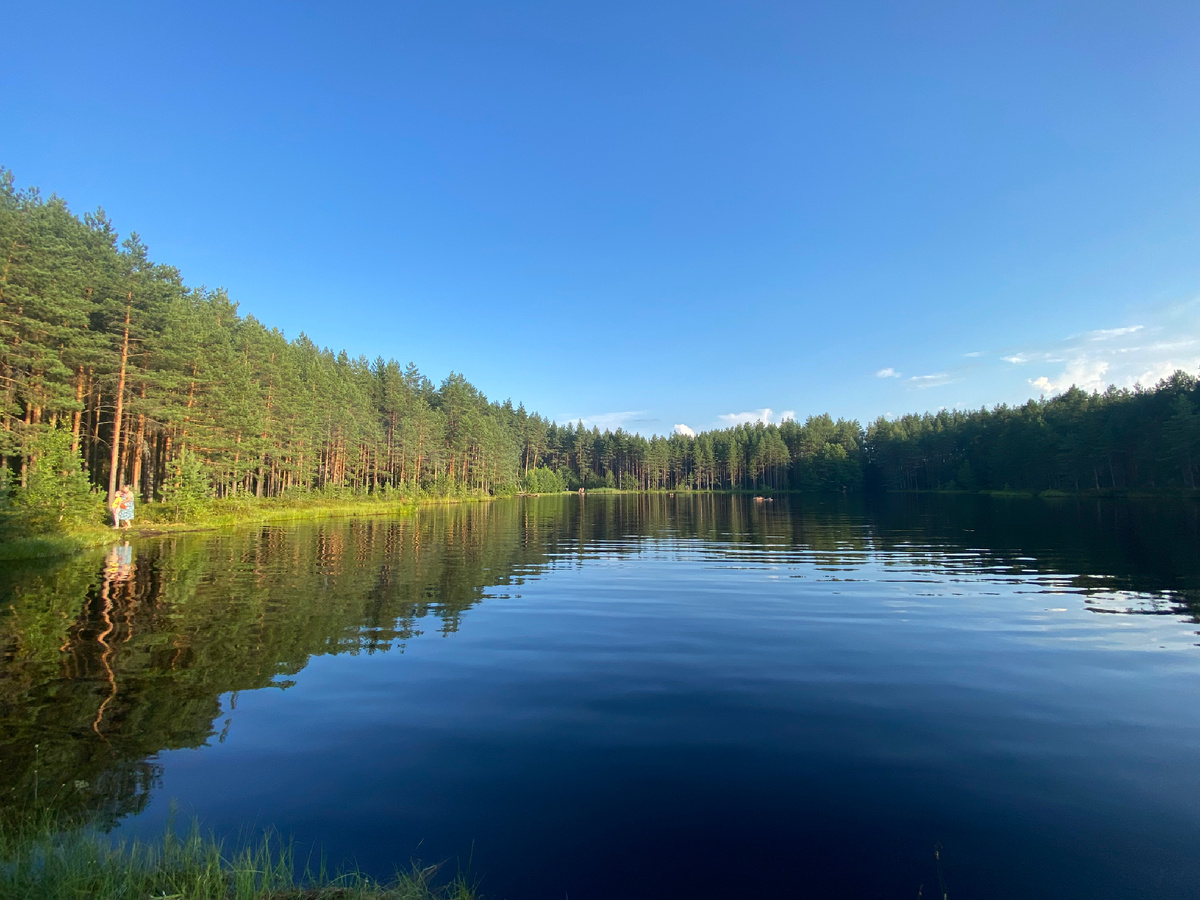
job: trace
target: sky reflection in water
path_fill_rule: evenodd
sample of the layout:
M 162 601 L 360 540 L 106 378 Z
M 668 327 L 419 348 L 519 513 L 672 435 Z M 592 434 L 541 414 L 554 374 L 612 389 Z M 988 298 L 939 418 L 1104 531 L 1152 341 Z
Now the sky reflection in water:
M 893 498 L 876 504 L 835 499 L 680 497 L 551 498 L 422 511 L 412 518 L 347 521 L 137 543 L 130 573 L 102 578 L 102 558 L 10 572 L 0 581 L 3 718 L 6 791 L 14 798 L 29 787 L 32 742 L 42 743 L 41 779 L 90 786 L 59 791 L 59 800 L 123 819 L 122 829 L 160 828 L 172 801 L 222 833 L 269 824 L 384 875 L 394 863 L 471 859 L 490 896 L 515 898 L 793 895 L 898 897 L 935 894 L 934 845 L 941 844 L 949 896 L 1190 896 L 1200 889 L 1200 773 L 1199 655 L 1195 621 L 1200 527 L 1194 505 Z

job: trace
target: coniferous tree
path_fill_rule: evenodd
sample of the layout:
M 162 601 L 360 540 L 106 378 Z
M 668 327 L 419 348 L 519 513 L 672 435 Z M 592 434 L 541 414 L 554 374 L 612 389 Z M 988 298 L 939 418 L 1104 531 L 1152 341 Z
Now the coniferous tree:
M 330 494 L 503 493 L 617 486 L 645 490 L 858 490 L 863 489 L 1194 490 L 1200 461 L 1200 389 L 1195 378 L 1180 372 L 1152 388 L 1087 393 L 1078 389 L 1021 405 L 880 419 L 869 426 L 824 415 L 778 424 L 745 424 L 697 435 L 647 436 L 551 422 L 511 402 L 495 403 L 456 372 L 436 386 L 412 364 L 354 358 L 318 346 L 303 333 L 293 340 L 250 317 L 223 291 L 187 287 L 176 269 L 155 262 L 136 233 L 122 242 L 102 209 L 79 219 L 60 198 L 17 188 L 10 172 L 0 173 L 0 494 L 30 498 L 50 491 L 48 475 L 39 457 L 51 453 L 62 462 L 62 435 L 92 485 L 108 491 L 128 483 L 145 499 L 170 499 L 183 515 L 204 497 L 274 497 L 310 492 Z

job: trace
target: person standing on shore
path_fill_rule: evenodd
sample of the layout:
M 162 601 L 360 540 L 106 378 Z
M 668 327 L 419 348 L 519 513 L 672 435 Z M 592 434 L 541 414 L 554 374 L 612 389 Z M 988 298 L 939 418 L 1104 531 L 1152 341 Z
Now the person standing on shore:
M 133 493 L 130 487 L 126 486 L 116 493 L 112 508 L 114 528 L 128 528 L 134 517 L 135 509 L 135 503 Z

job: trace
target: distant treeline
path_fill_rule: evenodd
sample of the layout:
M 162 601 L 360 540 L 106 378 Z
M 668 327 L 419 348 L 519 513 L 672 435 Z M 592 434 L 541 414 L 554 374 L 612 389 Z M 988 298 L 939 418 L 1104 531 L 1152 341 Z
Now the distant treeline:
M 1075 387 L 1048 401 L 1030 401 L 1021 406 L 922 415 L 874 422 L 866 433 L 869 469 L 881 487 L 899 489 L 937 488 L 1047 490 L 1152 490 L 1195 489 L 1200 455 L 1200 381 L 1179 370 L 1153 388 L 1116 389 L 1090 394 Z
M 106 493 L 128 483 L 144 498 L 183 502 L 204 497 L 295 495 L 302 492 L 505 493 L 607 486 L 631 489 L 981 489 L 1194 488 L 1200 453 L 1199 393 L 1195 379 L 1180 372 L 1153 389 L 1090 394 L 1074 389 L 1057 398 L 1009 408 L 881 419 L 869 426 L 824 415 L 778 425 L 746 425 L 690 436 L 651 437 L 553 423 L 510 402 L 494 403 L 457 373 L 436 385 L 410 364 L 351 357 L 319 347 L 303 334 L 291 341 L 252 317 L 241 317 L 225 291 L 186 287 L 176 268 L 152 262 L 136 233 L 121 242 L 102 209 L 78 218 L 60 198 L 16 188 L 10 171 L 0 173 L 0 493 L 29 506 L 67 510 L 91 485 Z

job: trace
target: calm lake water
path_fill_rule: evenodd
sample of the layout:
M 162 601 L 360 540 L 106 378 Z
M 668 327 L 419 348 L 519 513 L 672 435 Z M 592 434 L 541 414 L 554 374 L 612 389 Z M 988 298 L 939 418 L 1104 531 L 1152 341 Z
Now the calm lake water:
M 910 898 L 948 893 L 951 898 L 1200 896 L 1200 506 L 1193 504 L 893 497 L 880 500 L 678 496 L 556 497 L 420 510 L 410 517 L 345 520 L 138 541 L 126 549 L 0 573 L 0 803 L 28 803 L 36 779 L 41 802 L 88 810 L 127 833 L 161 830 L 172 804 L 225 836 L 269 825 L 382 876 L 411 859 L 468 863 L 491 898 L 832 896 Z

